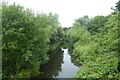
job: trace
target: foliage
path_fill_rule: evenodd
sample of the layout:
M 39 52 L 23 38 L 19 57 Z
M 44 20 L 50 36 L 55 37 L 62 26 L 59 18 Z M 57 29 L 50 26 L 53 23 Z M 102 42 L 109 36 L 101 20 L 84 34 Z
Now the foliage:
M 2 24 L 0 20 L 0 22 L 2 25 L 2 56 L 2 74 L 3 78 L 25 78 L 34 77 L 39 74 L 41 74 L 40 70 L 42 65 L 48 62 L 50 56 L 52 51 L 55 51 L 59 46 L 60 45 L 65 43 L 63 42 L 69 42 L 70 45 L 74 45 L 72 47 L 73 50 L 71 54 L 72 55 L 76 57 L 76 61 L 80 61 L 78 62 L 83 65 L 82 66 L 80 70 L 76 75 L 76 78 L 118 78 L 120 73 L 119 74 L 120 68 L 120 61 L 117 59 L 120 58 L 118 54 L 118 41 L 120 36 L 118 34 L 118 27 L 120 24 L 118 24 L 120 21 L 120 17 L 119 19 L 120 14 L 119 10 L 120 0 L 117 4 L 116 9 L 114 9 L 114 12 L 107 16 L 94 16 L 96 17 L 90 19 L 88 16 L 84 16 L 75 20 L 75 22 L 71 28 L 67 29 L 66 28 L 62 29 L 58 20 L 58 15 L 56 14 L 48 13 L 50 14 L 40 13 L 35 14 L 29 9 L 24 9 L 24 8 L 20 6 L 15 4 L 11 5 L 6 4 L 8 3 L 3 3 L 2 6 Z M 64 32 L 64 31 L 68 34 L 66 36 Z M 1 36 L 0 34 L 0 38 L 1 40 Z
M 82 26 L 80 23 L 76 22 L 74 24 L 72 28 L 70 29 L 69 29 L 68 33 L 67 33 L 70 39 L 72 39 L 73 43 L 73 51 L 72 55 L 76 56 L 77 57 L 76 60 L 83 65 L 81 66 L 80 71 L 76 74 L 76 78 L 118 78 L 119 71 L 118 70 L 118 36 L 118 20 L 120 20 L 118 17 L 119 14 L 120 16 L 120 13 L 116 14 L 111 14 L 105 17 L 106 16 L 96 16 L 92 21 L 90 24 L 92 24 L 92 30 L 90 31 L 86 25 Z M 97 31 L 98 29 L 100 31 Z M 92 31 L 92 33 L 90 32 Z M 97 30 L 96 29 L 97 27 Z
M 87 26 L 88 30 L 91 34 L 95 34 L 101 31 L 101 28 L 104 27 L 104 26 L 107 21 L 107 17 L 103 16 L 95 16 L 94 18 L 89 21 Z
M 43 13 L 34 14 L 31 10 L 27 9 L 25 9 L 22 7 L 18 5 L 12 4 L 14 5 L 7 5 L 7 3 L 3 3 L 2 6 L 2 27 L 3 34 L 2 38 L 3 42 L 2 47 L 2 59 L 3 65 L 2 63 L 3 73 L 3 78 L 26 78 L 33 77 L 39 74 L 39 72 L 40 66 L 48 61 L 49 57 L 50 54 L 48 53 L 56 42 L 60 41 L 62 36 L 64 35 L 63 31 L 61 29 L 60 25 L 58 21 L 58 17 L 56 14 L 54 15 L 51 13 L 47 14 Z M 57 44 L 54 49 L 58 48 L 58 44 Z M 51 39 L 53 40 L 55 41 L 51 41 Z
M 76 19 L 74 25 L 76 23 L 80 23 L 81 26 L 89 26 L 89 23 L 91 19 L 86 15 L 80 18 Z
M 95 34 L 99 32 L 100 32 L 101 28 L 104 27 L 104 26 L 107 21 L 107 17 L 103 16 L 99 16 L 101 15 L 97 16 L 93 17 L 95 18 L 90 18 L 86 15 L 87 16 L 84 16 L 80 18 L 76 19 L 74 25 L 79 23 L 81 27 L 82 26 L 85 26 L 87 29 L 91 34 Z

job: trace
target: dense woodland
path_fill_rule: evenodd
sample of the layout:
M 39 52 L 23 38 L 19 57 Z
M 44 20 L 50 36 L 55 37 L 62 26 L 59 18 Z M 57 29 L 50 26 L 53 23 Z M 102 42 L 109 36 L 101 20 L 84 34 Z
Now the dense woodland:
M 72 27 L 63 29 L 60 24 L 58 19 L 58 15 L 56 14 L 49 13 L 49 14 L 44 13 L 40 13 L 34 14 L 32 10 L 28 9 L 25 9 L 25 8 L 15 4 L 9 5 L 6 3 L 2 3 L 2 77 L 5 78 L 26 78 L 35 77 L 39 74 L 41 74 L 40 70 L 42 65 L 47 63 L 49 61 L 49 57 L 52 53 L 50 52 L 52 52 L 59 48 L 61 44 L 67 43 L 72 50 L 72 55 L 76 57 L 76 60 L 82 65 L 78 65 L 82 68 L 76 73 L 75 77 L 78 78 L 119 78 L 120 73 L 120 62 L 118 58 L 120 58 L 119 53 L 119 48 L 118 50 L 119 44 L 119 30 L 118 26 L 120 26 L 119 22 L 120 22 L 120 10 L 120 1 L 118 1 L 113 12 L 106 16 L 102 16 L 100 15 L 93 17 L 95 18 L 90 18 L 87 15 L 76 19 L 75 20 Z

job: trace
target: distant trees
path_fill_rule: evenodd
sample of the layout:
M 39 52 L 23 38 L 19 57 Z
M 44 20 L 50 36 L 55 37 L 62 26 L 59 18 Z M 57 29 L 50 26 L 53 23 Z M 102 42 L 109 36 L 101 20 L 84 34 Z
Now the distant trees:
M 76 23 L 80 23 L 81 26 L 88 26 L 89 25 L 89 21 L 90 21 L 89 17 L 87 15 L 85 16 L 84 16 L 75 20 Z M 74 24 L 75 24 L 75 23 L 74 22 Z
M 76 19 L 74 24 L 78 23 L 82 26 L 85 26 L 90 33 L 93 34 L 94 34 L 100 31 L 101 27 L 105 27 L 104 26 L 107 21 L 107 17 L 103 16 L 95 16 L 94 18 L 90 18 L 87 16 L 83 16 L 83 17 Z
M 88 26 L 87 27 L 88 31 L 93 34 L 100 32 L 101 28 L 104 27 L 104 26 L 108 19 L 106 18 L 108 17 L 102 16 L 96 16 L 92 19 L 90 20 L 92 21 L 90 21 Z

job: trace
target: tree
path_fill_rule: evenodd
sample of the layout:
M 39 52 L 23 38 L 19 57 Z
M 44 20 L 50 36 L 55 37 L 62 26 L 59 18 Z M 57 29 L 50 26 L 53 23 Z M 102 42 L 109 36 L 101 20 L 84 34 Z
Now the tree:
M 39 13 L 35 15 L 30 9 L 24 9 L 24 8 L 20 6 L 15 4 L 11 5 L 6 5 L 8 4 L 4 3 L 2 5 L 2 42 L 3 40 L 2 49 L 2 64 L 3 78 L 27 78 L 34 77 L 42 72 L 39 72 L 40 66 L 46 63 L 49 59 L 49 52 L 51 49 L 51 47 L 54 47 L 52 43 L 51 45 L 50 39 L 53 38 L 55 39 L 55 43 L 61 39 L 62 31 L 58 21 L 58 16 L 56 15 L 41 13 L 41 14 Z M 54 46 L 56 47 L 53 49 L 56 49 L 59 45 L 58 44 Z
M 103 16 L 95 16 L 94 18 L 89 21 L 89 25 L 87 26 L 88 30 L 91 34 L 99 33 L 102 27 L 104 27 L 104 26 L 107 21 L 107 17 Z
M 80 23 L 81 26 L 86 26 L 86 28 L 89 24 L 90 19 L 89 18 L 86 14 L 85 16 L 84 16 L 80 18 L 76 19 L 74 25 L 76 23 Z

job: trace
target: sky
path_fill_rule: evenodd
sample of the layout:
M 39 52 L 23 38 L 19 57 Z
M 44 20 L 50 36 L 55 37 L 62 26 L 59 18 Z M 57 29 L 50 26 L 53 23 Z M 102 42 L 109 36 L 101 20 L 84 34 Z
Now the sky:
M 24 8 L 29 8 L 33 10 L 35 13 L 40 12 L 48 13 L 51 12 L 55 14 L 56 12 L 59 16 L 59 22 L 60 22 L 62 27 L 68 27 L 72 26 L 72 23 L 73 25 L 75 19 L 78 18 L 83 17 L 81 16 L 88 15 L 89 17 L 93 17 L 99 15 L 103 15 L 105 16 L 111 13 L 114 10 L 111 10 L 111 7 L 114 7 L 117 1 L 118 3 L 118 0 L 117 0 L 3 0 L 6 1 L 10 4 L 14 3 L 15 2 L 17 4 L 21 4 L 19 5 L 26 7 Z

